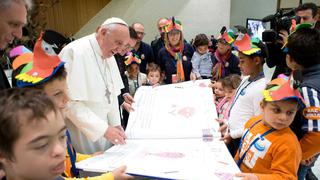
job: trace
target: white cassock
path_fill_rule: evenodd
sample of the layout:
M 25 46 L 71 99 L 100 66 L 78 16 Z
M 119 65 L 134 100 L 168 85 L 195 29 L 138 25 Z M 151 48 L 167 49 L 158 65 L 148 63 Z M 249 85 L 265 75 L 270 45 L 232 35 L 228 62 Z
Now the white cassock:
M 112 144 L 103 137 L 109 125 L 114 126 L 121 125 L 118 104 L 118 100 L 117 96 L 120 94 L 120 90 L 124 87 L 121 78 L 116 62 L 113 56 L 110 58 L 103 59 L 101 50 L 96 39 L 95 34 L 91 34 L 73 42 L 64 47 L 59 55 L 62 60 L 66 62 L 67 80 L 69 91 L 70 100 L 68 116 L 70 121 L 67 120 L 67 126 L 70 132 L 73 144 L 76 150 L 81 153 L 93 153 L 97 151 L 103 151 L 109 148 Z M 106 88 L 110 93 L 107 97 L 106 93 Z

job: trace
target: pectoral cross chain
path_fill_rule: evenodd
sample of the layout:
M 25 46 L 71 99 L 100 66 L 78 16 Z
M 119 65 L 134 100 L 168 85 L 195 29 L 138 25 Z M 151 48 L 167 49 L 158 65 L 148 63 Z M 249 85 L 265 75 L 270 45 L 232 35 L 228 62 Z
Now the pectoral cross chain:
M 107 97 L 109 105 L 111 102 L 110 97 L 111 93 L 107 87 L 106 90 L 105 96 Z

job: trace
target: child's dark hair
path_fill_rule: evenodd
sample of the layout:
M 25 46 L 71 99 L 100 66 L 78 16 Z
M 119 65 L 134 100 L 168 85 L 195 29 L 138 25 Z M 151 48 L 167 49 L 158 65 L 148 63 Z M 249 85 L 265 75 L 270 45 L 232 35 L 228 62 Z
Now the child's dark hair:
M 204 34 L 200 34 L 196 35 L 196 36 L 193 44 L 196 48 L 200 46 L 209 45 L 209 41 L 208 37 Z
M 289 36 L 287 46 L 288 50 L 288 54 L 293 58 L 295 62 L 305 68 L 307 68 L 320 63 L 320 34 L 319 30 L 308 28 L 301 28 Z
M 149 63 L 147 66 L 146 72 L 147 76 L 150 72 L 153 72 L 158 71 L 161 75 L 161 71 L 160 66 L 156 65 L 158 64 L 153 63 Z
M 235 74 L 231 74 L 227 76 L 222 79 L 221 84 L 222 82 L 222 87 L 224 88 L 237 89 L 241 82 L 241 78 L 240 75 Z
M 317 14 L 318 9 L 316 4 L 312 3 L 305 3 L 303 4 L 298 7 L 297 7 L 295 11 L 297 12 L 311 9 L 312 13 L 312 17 L 315 17 Z
M 23 88 L 12 88 L 0 92 L 0 150 L 0 154 L 5 157 L 9 159 L 13 159 L 13 149 L 14 143 L 18 140 L 21 135 L 20 129 L 23 124 L 29 124 L 35 121 L 41 121 L 47 118 L 48 113 L 52 112 L 52 111 L 56 114 L 60 113 L 60 112 L 49 97 L 42 91 L 33 89 Z

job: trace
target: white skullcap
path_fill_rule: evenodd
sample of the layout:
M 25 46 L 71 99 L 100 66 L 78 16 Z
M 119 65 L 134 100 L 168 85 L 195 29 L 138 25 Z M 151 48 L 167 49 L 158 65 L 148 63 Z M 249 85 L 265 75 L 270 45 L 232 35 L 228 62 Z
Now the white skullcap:
M 123 20 L 119 18 L 115 17 L 110 17 L 112 18 L 109 18 L 103 22 L 102 26 L 106 25 L 115 24 L 121 24 L 127 26 L 129 25 Z

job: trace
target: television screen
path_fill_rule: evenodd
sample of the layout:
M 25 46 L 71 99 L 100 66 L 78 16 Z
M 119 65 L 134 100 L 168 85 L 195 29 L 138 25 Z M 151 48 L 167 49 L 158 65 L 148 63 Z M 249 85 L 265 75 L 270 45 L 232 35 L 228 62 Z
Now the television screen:
M 266 27 L 270 24 L 267 22 L 262 22 L 262 20 L 258 19 L 254 19 L 248 18 L 246 22 L 246 27 L 248 30 L 252 37 L 258 37 L 261 41 L 262 39 L 262 32 L 269 28 L 270 27 Z

